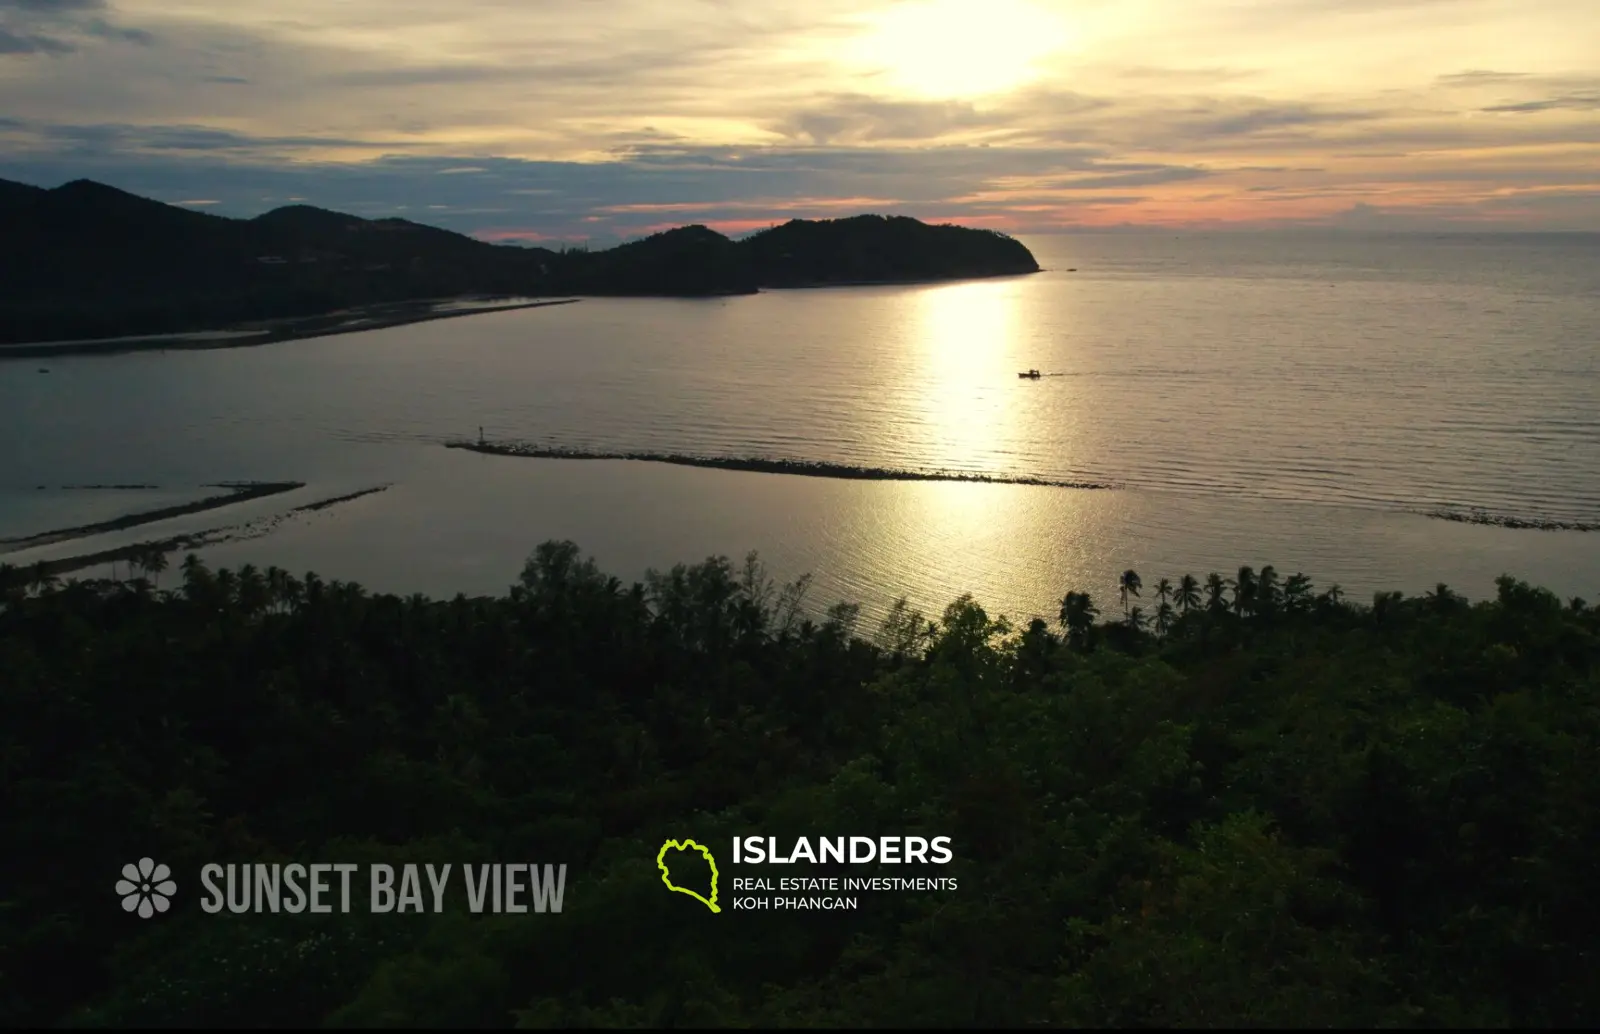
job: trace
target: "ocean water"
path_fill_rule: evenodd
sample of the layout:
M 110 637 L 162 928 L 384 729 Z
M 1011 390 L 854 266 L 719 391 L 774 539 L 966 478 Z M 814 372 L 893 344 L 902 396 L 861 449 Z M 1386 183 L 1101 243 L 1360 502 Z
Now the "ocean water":
M 388 491 L 276 523 L 267 534 L 201 550 L 212 563 L 266 562 L 407 592 L 500 592 L 539 540 L 570 536 L 617 575 L 758 548 L 780 577 L 814 572 L 818 600 L 854 599 L 873 611 L 898 594 L 934 610 L 965 590 L 996 611 L 1051 614 L 1068 588 L 1111 597 L 1116 573 L 1133 566 L 1146 580 L 1267 563 L 1360 593 L 1448 584 L 1479 597 L 1506 571 L 1572 595 L 1600 598 L 1600 532 L 1512 529 L 1436 520 L 1437 511 L 1566 524 L 1600 524 L 1600 235 L 1124 234 L 1024 238 L 1047 271 L 1033 276 L 940 285 L 779 291 L 719 300 L 620 299 L 472 317 L 256 348 L 0 362 L 0 538 L 83 521 L 29 494 L 70 484 L 154 484 L 173 492 L 223 480 L 307 481 L 281 508 L 384 483 Z M 511 459 L 442 449 L 442 441 L 478 437 L 488 440 L 607 451 L 762 457 L 1117 485 L 1102 491 L 992 484 L 843 481 L 626 462 Z M 104 548 L 98 539 L 5 556 L 13 563 Z M 184 530 L 232 521 L 226 510 L 183 518 Z M 120 534 L 119 542 L 169 533 L 165 524 Z

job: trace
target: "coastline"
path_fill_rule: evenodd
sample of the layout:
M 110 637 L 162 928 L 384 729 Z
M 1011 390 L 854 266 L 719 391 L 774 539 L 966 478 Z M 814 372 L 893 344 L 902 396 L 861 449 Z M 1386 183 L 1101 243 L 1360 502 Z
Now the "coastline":
M 283 513 L 233 525 L 227 525 L 50 560 L 44 560 L 26 565 L 24 569 L 54 576 L 121 561 L 135 560 L 154 551 L 166 554 L 178 551 L 189 551 L 267 534 L 285 520 L 297 514 L 312 513 L 387 490 L 392 485 L 384 484 L 297 506 Z M 197 512 L 249 498 L 258 498 L 304 487 L 302 482 L 241 486 L 238 494 L 190 504 L 186 512 Z M 150 511 L 145 514 L 132 515 L 105 524 L 116 524 L 117 528 L 107 529 L 91 525 L 96 531 L 43 541 L 28 541 L 27 546 L 44 545 L 96 533 L 100 530 L 118 530 L 178 515 L 171 512 Z
M 947 277 L 920 277 L 827 281 L 813 281 L 765 284 L 759 287 L 759 291 L 816 290 L 830 288 L 902 286 L 921 286 L 991 280 L 1034 275 L 1047 271 L 1041 267 L 1032 270 L 971 274 Z
M 1120 486 L 1099 482 L 1078 482 L 1023 476 L 991 475 L 956 472 L 922 472 L 824 462 L 771 459 L 755 457 L 711 457 L 649 452 L 609 452 L 464 441 L 444 442 L 445 447 L 489 455 L 537 459 L 620 460 L 661 463 L 703 468 L 852 480 L 964 482 L 1094 490 L 1114 490 Z
M 443 319 L 570 304 L 589 298 L 606 299 L 643 297 L 706 300 L 742 297 L 767 291 L 816 290 L 832 288 L 918 286 L 1025 276 L 1044 271 L 1040 269 L 959 276 L 804 282 L 762 285 L 748 291 L 732 290 L 690 295 L 584 294 L 574 297 L 439 311 L 432 307 L 455 299 L 376 304 L 312 316 L 240 323 L 209 330 L 82 340 L 0 343 L 0 361 L 70 355 L 119 354 L 153 351 L 192 351 L 242 348 L 397 327 Z M 1055 482 L 1019 482 L 1049 484 Z
M 86 354 L 117 354 L 146 351 L 207 350 L 250 347 L 350 333 L 384 329 L 436 320 L 576 303 L 580 298 L 561 299 L 437 311 L 431 307 L 439 302 L 389 304 L 276 322 L 278 326 L 238 325 L 217 329 L 218 337 L 194 338 L 192 332 L 164 336 L 8 344 L 0 344 L 0 360 Z M 378 313 L 370 319 L 362 313 Z
M 240 323 L 209 330 L 82 340 L 0 343 L 0 361 L 69 355 L 118 354 L 152 351 L 192 351 L 242 348 L 397 327 L 443 319 L 578 303 L 586 298 L 609 300 L 619 298 L 666 298 L 696 300 L 721 300 L 773 291 L 802 291 L 834 288 L 922 286 L 1026 276 L 1043 271 L 1039 270 L 967 275 L 962 276 L 826 281 L 761 285 L 750 291 L 732 290 L 693 295 L 592 294 L 556 299 L 438 311 L 432 307 L 455 299 L 378 304 L 312 316 Z
M 126 529 L 173 518 L 216 509 L 238 503 L 271 496 L 305 487 L 302 482 L 267 482 L 250 484 L 207 486 L 230 489 L 228 494 L 208 497 L 197 501 L 128 514 L 105 521 L 48 531 L 13 539 L 0 539 L 0 555 Z
M 289 513 L 304 513 L 320 511 L 329 507 L 384 491 L 392 486 L 385 484 L 306 504 L 292 508 Z

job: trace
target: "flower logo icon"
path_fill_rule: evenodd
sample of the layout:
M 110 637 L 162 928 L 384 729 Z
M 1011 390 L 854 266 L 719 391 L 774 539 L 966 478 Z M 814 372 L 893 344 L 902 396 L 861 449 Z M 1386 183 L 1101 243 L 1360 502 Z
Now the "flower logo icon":
M 170 879 L 171 871 L 166 864 L 157 864 L 149 857 L 141 858 L 137 865 L 131 863 L 124 866 L 122 870 L 123 879 L 117 881 L 115 889 L 117 894 L 122 896 L 122 906 L 127 913 L 136 911 L 141 918 L 150 918 L 157 912 L 166 912 L 170 906 L 170 897 L 175 893 L 176 883 Z

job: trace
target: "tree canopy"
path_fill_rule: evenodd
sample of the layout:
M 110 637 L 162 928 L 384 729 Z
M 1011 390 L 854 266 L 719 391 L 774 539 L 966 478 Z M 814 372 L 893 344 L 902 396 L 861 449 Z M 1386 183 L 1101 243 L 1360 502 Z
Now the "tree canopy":
M 0 567 L 0 833 L 0 1023 L 31 1024 L 574 1026 L 771 1025 L 1592 1026 L 1600 1017 L 1600 917 L 1589 886 L 1600 865 L 1600 614 L 1507 576 L 1493 599 L 1471 603 L 1446 588 L 1359 604 L 1268 569 L 1155 581 L 1163 635 L 1074 589 L 1056 623 L 1012 624 L 962 597 L 933 621 L 901 602 L 878 630 L 860 630 L 857 607 L 811 608 L 803 581 L 775 586 L 755 559 L 682 565 L 630 585 L 604 574 L 571 543 L 545 543 L 501 598 L 407 599 L 276 569 L 211 570 L 191 556 L 160 590 L 147 579 L 59 584 Z M 206 862 L 519 860 L 570 865 L 561 915 L 205 915 L 186 886 L 171 913 L 144 921 L 121 911 L 111 890 L 119 867 L 148 854 L 190 881 Z M 949 835 L 956 891 L 863 896 L 857 911 L 720 914 L 663 889 L 654 859 L 665 838 L 757 834 Z

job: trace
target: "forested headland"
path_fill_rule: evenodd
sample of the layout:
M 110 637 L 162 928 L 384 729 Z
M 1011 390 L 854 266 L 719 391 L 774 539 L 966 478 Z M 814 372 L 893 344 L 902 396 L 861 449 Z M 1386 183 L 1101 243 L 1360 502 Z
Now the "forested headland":
M 142 561 L 137 579 L 57 584 L 46 571 L 0 570 L 0 1024 L 582 1026 L 715 1025 L 1558 1026 L 1600 1023 L 1600 764 L 1600 611 L 1506 576 L 1494 598 L 1471 603 L 1448 589 L 1360 601 L 1270 568 L 1155 580 L 1128 571 L 1115 598 L 1068 591 L 1054 620 L 1012 625 L 963 597 L 933 620 L 899 604 L 879 629 L 861 629 L 857 607 L 811 608 L 802 582 L 774 586 L 757 563 L 714 559 L 625 584 L 601 572 L 570 543 L 545 543 L 501 598 L 400 598 L 305 574 Z M 663 888 L 654 857 L 664 838 L 750 835 L 949 835 L 958 891 L 865 897 L 855 912 L 718 914 Z M 560 915 L 206 915 L 192 877 L 206 862 L 520 860 L 570 865 Z M 122 910 L 112 888 L 123 863 L 153 856 L 184 879 L 170 912 L 145 921 Z M 922 874 L 856 866 L 853 875 Z
M 956 279 L 1037 272 L 1037 261 L 1020 241 L 993 231 L 870 214 L 831 220 L 792 220 L 736 241 L 702 225 L 675 228 L 607 249 L 525 247 L 493 243 L 399 218 L 367 219 L 302 204 L 281 207 L 249 219 L 228 218 L 143 198 L 94 181 L 78 180 L 49 190 L 0 179 L 0 344 L 216 330 L 322 315 L 346 309 L 469 296 L 629 295 L 703 297 L 754 293 L 758 288 Z

